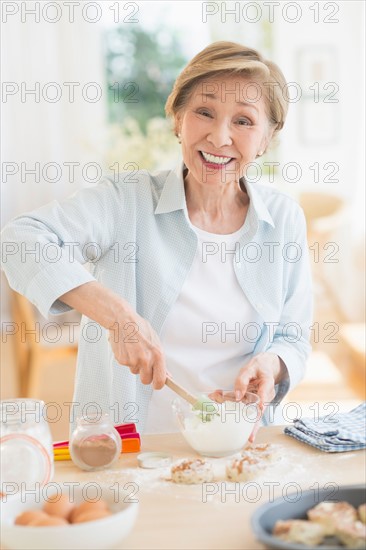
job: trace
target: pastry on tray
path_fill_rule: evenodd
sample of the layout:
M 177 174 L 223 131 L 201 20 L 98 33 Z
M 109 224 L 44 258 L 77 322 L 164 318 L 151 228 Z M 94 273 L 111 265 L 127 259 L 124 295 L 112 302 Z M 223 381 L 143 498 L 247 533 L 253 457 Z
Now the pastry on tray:
M 341 523 L 337 526 L 335 530 L 335 534 L 340 541 L 348 548 L 355 549 L 366 549 L 366 525 L 360 521 L 356 521 L 351 523 Z
M 351 504 L 344 502 L 330 502 L 324 501 L 308 511 L 307 514 L 310 521 L 321 524 L 326 532 L 327 535 L 334 535 L 337 527 L 340 523 L 345 524 L 349 523 L 351 524 L 358 520 L 357 511 Z
M 200 458 L 194 459 L 185 459 L 176 463 L 171 466 L 171 478 L 173 482 L 183 484 L 199 484 L 205 482 L 209 482 L 214 479 L 214 475 L 211 463 L 210 463 L 205 460 Z
M 321 524 L 315 523 L 305 520 L 280 520 L 276 522 L 273 530 L 273 534 L 278 537 L 287 542 L 297 543 L 312 547 L 319 545 L 323 540 L 325 536 L 325 530 Z
M 288 542 L 299 543 L 309 546 L 315 547 L 323 543 L 327 544 L 325 537 L 330 536 L 336 537 L 344 547 L 357 550 L 366 548 L 366 524 L 364 523 L 366 511 L 366 504 L 360 505 L 357 510 L 350 504 L 346 502 L 330 502 L 324 501 L 307 511 L 308 520 L 281 520 L 277 521 L 273 529 L 273 535 L 274 535 Z
M 358 507 L 358 514 L 359 518 L 362 523 L 366 524 L 366 503 L 362 504 Z

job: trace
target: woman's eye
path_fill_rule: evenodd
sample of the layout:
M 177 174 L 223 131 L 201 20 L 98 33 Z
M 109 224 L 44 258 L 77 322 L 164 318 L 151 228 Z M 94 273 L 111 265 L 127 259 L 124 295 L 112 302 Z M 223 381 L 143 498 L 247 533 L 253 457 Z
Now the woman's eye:
M 198 110 L 197 113 L 207 117 L 211 117 L 211 116 L 210 112 L 209 112 L 205 110 Z
M 246 118 L 242 119 L 239 119 L 238 122 L 239 125 L 245 125 L 250 126 L 252 124 L 250 120 Z

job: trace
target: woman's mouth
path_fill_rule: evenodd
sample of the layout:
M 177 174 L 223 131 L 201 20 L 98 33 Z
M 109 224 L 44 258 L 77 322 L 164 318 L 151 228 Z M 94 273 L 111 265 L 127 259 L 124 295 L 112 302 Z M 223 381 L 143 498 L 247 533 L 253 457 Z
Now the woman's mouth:
M 233 158 L 231 157 L 221 156 L 217 156 L 203 151 L 199 151 L 200 154 L 202 159 L 204 160 L 206 164 L 212 165 L 218 167 L 227 165 L 227 164 L 233 160 Z

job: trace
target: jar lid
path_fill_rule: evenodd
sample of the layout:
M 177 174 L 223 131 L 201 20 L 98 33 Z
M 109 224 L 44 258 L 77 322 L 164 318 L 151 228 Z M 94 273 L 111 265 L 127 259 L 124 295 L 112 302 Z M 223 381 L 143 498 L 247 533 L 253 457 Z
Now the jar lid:
M 146 452 L 144 453 L 140 453 L 137 457 L 139 467 L 147 469 L 151 469 L 169 466 L 171 462 L 171 456 L 165 453 L 159 452 Z
M 0 438 L 1 454 L 2 458 L 1 463 L 1 473 L 2 483 L 8 482 L 28 485 L 29 484 L 39 483 L 43 485 L 49 482 L 51 478 L 52 466 L 51 459 L 45 447 L 35 438 L 23 433 L 11 433 Z

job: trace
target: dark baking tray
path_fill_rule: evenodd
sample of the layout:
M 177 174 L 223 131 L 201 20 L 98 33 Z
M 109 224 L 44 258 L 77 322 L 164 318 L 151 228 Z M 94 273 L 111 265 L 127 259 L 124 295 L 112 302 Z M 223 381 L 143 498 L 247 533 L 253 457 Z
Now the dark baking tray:
M 346 501 L 357 508 L 361 504 L 366 502 L 366 487 L 363 485 L 352 485 L 335 487 L 333 483 L 331 488 L 325 489 L 302 491 L 301 496 L 296 502 L 290 502 L 291 494 L 285 497 L 280 497 L 259 507 L 253 515 L 251 521 L 253 529 L 257 539 L 267 547 L 272 549 L 289 550 L 309 550 L 310 547 L 300 544 L 286 542 L 279 538 L 272 535 L 273 528 L 277 520 L 300 519 L 307 519 L 306 511 L 323 501 Z M 326 543 L 316 547 L 322 550 L 332 550 L 342 548 L 346 548 L 329 537 Z

